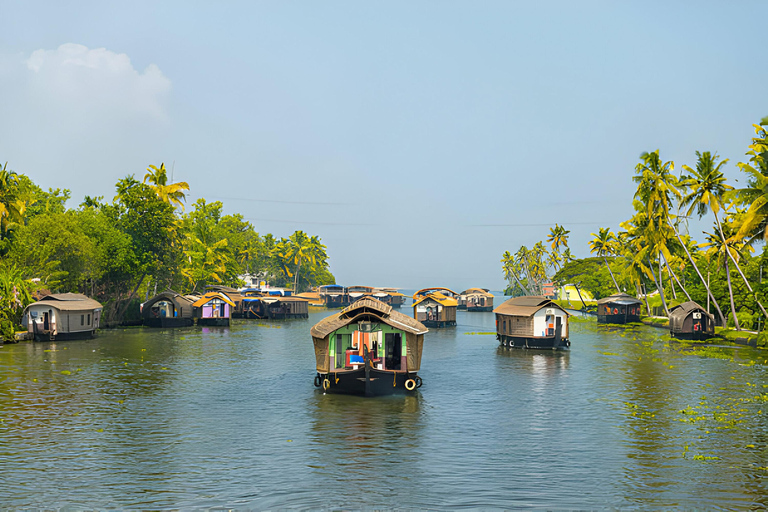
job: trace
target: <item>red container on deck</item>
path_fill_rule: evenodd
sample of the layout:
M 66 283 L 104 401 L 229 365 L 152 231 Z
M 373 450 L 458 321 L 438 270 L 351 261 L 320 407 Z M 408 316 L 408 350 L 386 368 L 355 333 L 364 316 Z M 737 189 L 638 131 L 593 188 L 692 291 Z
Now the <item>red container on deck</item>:
M 345 355 L 346 353 L 345 366 L 347 367 L 351 367 L 352 365 L 351 360 L 351 356 L 354 355 L 358 355 L 358 350 L 354 349 L 347 349 Z

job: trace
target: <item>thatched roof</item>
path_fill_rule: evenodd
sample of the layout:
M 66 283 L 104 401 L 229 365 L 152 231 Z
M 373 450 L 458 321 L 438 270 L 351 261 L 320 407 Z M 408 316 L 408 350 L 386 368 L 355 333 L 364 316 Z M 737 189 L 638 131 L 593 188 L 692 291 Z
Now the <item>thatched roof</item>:
M 59 294 L 49 294 L 41 298 L 40 301 L 30 304 L 27 308 L 31 306 L 48 306 L 63 311 L 79 311 L 95 309 L 101 309 L 102 305 L 97 301 L 82 294 L 68 293 L 63 293 Z
M 522 296 L 509 299 L 494 309 L 493 313 L 511 316 L 531 317 L 538 311 L 544 308 L 556 308 L 568 314 L 563 308 L 548 298 L 541 296 Z
M 209 292 L 192 304 L 195 307 L 200 307 L 215 299 L 219 299 L 225 302 L 234 308 L 235 306 L 234 302 L 229 299 L 225 294 L 218 292 Z
M 438 292 L 434 292 L 424 296 L 422 296 L 419 298 L 415 298 L 413 304 L 414 307 L 421 303 L 425 301 L 431 300 L 440 304 L 445 307 L 455 307 L 459 305 L 456 299 L 446 296 Z
M 673 317 L 683 319 L 691 313 L 695 311 L 701 312 L 708 316 L 714 320 L 714 316 L 710 314 L 703 308 L 697 303 L 693 301 L 689 301 L 678 305 L 670 309 L 670 321 Z
M 428 295 L 436 292 L 441 293 L 444 295 L 450 295 L 452 298 L 458 295 L 457 293 L 450 289 L 442 287 L 434 287 L 422 289 L 413 294 L 413 300 L 417 300 L 419 296 Z M 442 292 L 448 292 L 446 293 Z
M 601 299 L 597 301 L 598 305 L 608 304 L 627 305 L 638 305 L 643 303 L 640 300 L 625 293 L 617 293 L 610 296 Z
M 473 295 L 492 296 L 488 289 L 476 288 L 471 288 L 461 292 L 461 296 Z
M 378 322 L 384 323 L 398 329 L 414 334 L 424 334 L 428 331 L 424 325 L 412 318 L 396 311 L 390 306 L 370 297 L 364 297 L 337 313 L 322 320 L 312 327 L 311 334 L 313 338 L 324 338 L 334 331 L 360 320 L 373 318 Z
M 193 295 L 182 295 L 172 291 L 165 291 L 154 296 L 144 303 L 144 308 L 162 300 L 166 300 L 174 303 L 177 305 L 191 305 L 201 297 Z

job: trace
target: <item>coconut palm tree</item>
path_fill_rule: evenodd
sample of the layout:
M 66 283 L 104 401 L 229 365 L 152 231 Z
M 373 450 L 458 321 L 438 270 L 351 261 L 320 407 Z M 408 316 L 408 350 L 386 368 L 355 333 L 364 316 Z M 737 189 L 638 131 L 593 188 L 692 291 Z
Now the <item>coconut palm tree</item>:
M 590 251 L 598 256 L 603 258 L 605 264 L 609 271 L 612 280 L 618 292 L 621 292 L 610 266 L 607 261 L 607 256 L 615 254 L 615 235 L 611 232 L 609 228 L 599 228 L 599 234 L 591 233 L 594 238 L 590 243 Z
M 730 247 L 735 244 L 731 240 L 725 239 L 721 234 L 705 233 L 707 242 L 701 245 L 708 248 L 707 255 L 710 259 L 714 257 L 718 263 L 719 268 L 725 267 L 726 278 L 728 287 L 732 315 L 734 320 L 734 325 L 737 330 L 741 330 L 740 324 L 736 315 L 736 310 L 730 274 L 729 258 L 726 253 L 730 254 L 731 250 L 737 250 L 737 247 Z M 734 231 L 730 225 L 725 228 L 732 232 Z M 715 224 L 713 231 L 717 231 L 718 226 Z
M 550 233 L 546 241 L 551 244 L 552 251 L 558 252 L 561 246 L 568 248 L 568 234 L 571 232 L 567 230 L 562 226 L 556 224 L 554 228 L 550 228 Z
M 19 178 L 18 174 L 12 171 L 8 171 L 7 161 L 4 166 L 0 169 L 0 241 L 4 238 L 9 230 L 16 225 L 23 223 L 25 208 L 25 202 L 20 198 L 19 183 Z
M 179 206 L 183 211 L 185 198 L 184 190 L 189 190 L 189 185 L 185 182 L 178 182 L 174 184 L 167 184 L 168 180 L 166 170 L 163 162 L 159 168 L 153 165 L 148 166 L 143 182 L 149 184 L 151 188 L 155 191 L 160 199 L 174 206 Z

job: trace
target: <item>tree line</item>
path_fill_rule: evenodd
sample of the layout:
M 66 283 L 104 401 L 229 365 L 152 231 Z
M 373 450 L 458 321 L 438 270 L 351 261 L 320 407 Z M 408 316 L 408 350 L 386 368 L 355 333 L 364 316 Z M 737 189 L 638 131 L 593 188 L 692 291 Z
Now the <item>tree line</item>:
M 112 325 L 138 315 L 138 303 L 158 292 L 170 289 L 185 293 L 202 293 L 207 285 L 218 284 L 239 287 L 244 285 L 238 276 L 251 273 L 275 286 L 287 286 L 299 291 L 313 286 L 336 283 L 330 272 L 326 247 L 319 238 L 298 230 L 286 238 L 276 238 L 273 234 L 260 235 L 241 214 L 224 215 L 221 201 L 208 202 L 200 198 L 185 212 L 186 193 L 190 187 L 186 182 L 169 183 L 165 165 L 149 166 L 141 182 L 131 175 L 119 180 L 112 201 L 87 196 L 77 208 L 66 208 L 71 195 L 70 190 L 52 189 L 44 190 L 25 175 L 9 170 L 7 162 L 0 170 L 0 336 L 8 338 L 19 323 L 23 310 L 37 291 L 81 292 L 104 304 L 103 325 Z
M 762 266 L 766 259 L 765 244 L 759 257 L 753 254 L 768 235 L 768 117 L 754 126 L 755 134 L 747 148 L 745 161 L 736 164 L 746 179 L 742 187 L 731 187 L 723 173 L 723 167 L 729 162 L 710 151 L 697 151 L 694 166 L 682 165 L 680 174 L 675 174 L 675 163 L 661 158 L 659 150 L 642 153 L 632 179 L 636 186 L 633 202 L 634 214 L 614 232 L 608 227 L 600 227 L 589 243 L 590 251 L 596 257 L 576 260 L 557 249 L 562 246 L 567 249 L 567 231 L 558 225 L 550 229 L 549 250 L 540 241 L 530 250 L 523 247 L 515 254 L 505 253 L 501 262 L 511 292 L 540 293 L 543 281 L 552 279 L 560 283 L 578 282 L 597 298 L 625 290 L 645 299 L 647 314 L 653 312 L 647 296 L 659 297 L 661 309 L 668 315 L 671 303 L 689 300 L 712 305 L 720 325 L 733 325 L 737 330 L 765 325 L 768 314 L 765 309 L 767 288 L 762 284 Z M 689 234 L 689 220 L 709 218 L 713 224 L 699 243 Z

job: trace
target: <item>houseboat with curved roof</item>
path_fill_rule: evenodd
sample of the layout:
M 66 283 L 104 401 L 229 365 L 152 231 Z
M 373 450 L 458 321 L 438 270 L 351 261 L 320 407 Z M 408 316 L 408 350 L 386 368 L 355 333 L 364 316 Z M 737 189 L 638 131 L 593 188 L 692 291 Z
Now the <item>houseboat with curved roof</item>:
M 457 293 L 447 288 L 437 287 L 421 289 L 413 295 L 413 300 L 414 318 L 428 327 L 447 327 L 456 325 Z
M 27 306 L 23 312 L 22 323 L 33 336 L 35 341 L 73 339 L 93 337 L 99 325 L 102 309 L 102 304 L 82 294 L 70 293 L 46 294 L 38 301 Z
M 696 302 L 692 301 L 688 301 L 670 309 L 669 318 L 670 334 L 674 337 L 679 339 L 694 340 L 703 340 L 714 337 L 715 329 L 715 321 L 714 316 L 710 314 Z
M 269 320 L 276 319 L 308 318 L 308 310 L 309 300 L 295 296 L 263 295 L 250 295 L 243 298 L 244 308 L 244 317 L 254 319 L 265 319 Z
M 141 305 L 141 312 L 144 326 L 159 328 L 170 328 L 192 326 L 194 323 L 194 303 L 201 297 L 192 295 L 184 295 L 171 291 L 166 291 L 154 296 Z
M 197 318 L 197 324 L 201 326 L 229 326 L 232 313 L 235 307 L 235 303 L 226 295 L 220 292 L 209 292 L 193 303 L 194 313 L 194 317 Z
M 597 300 L 597 323 L 619 324 L 623 324 L 640 321 L 641 307 L 642 303 L 640 300 L 625 293 L 617 293 L 610 296 Z
M 490 293 L 488 289 L 478 288 L 470 288 L 460 293 L 457 297 L 457 308 L 460 310 L 465 310 L 471 312 L 488 312 L 493 310 L 494 306 L 494 296 Z
M 424 333 L 429 332 L 424 325 L 414 319 L 393 310 L 391 306 L 367 296 L 355 302 L 341 311 L 322 320 L 312 327 L 311 332 L 316 358 L 316 373 L 314 385 L 327 392 L 371 396 L 407 392 L 412 392 L 423 384 L 418 374 L 421 363 Z
M 570 316 L 568 312 L 550 299 L 542 296 L 522 296 L 509 299 L 495 309 L 497 338 L 502 346 L 513 348 L 563 349 L 570 347 L 568 320 Z

